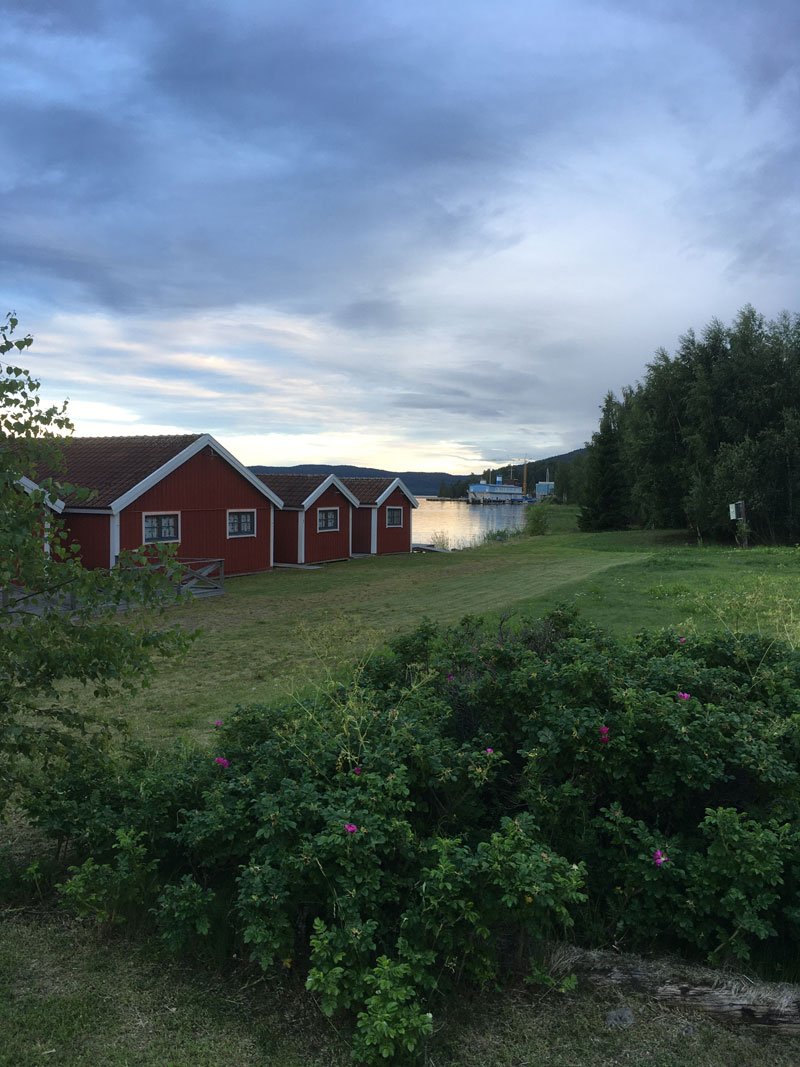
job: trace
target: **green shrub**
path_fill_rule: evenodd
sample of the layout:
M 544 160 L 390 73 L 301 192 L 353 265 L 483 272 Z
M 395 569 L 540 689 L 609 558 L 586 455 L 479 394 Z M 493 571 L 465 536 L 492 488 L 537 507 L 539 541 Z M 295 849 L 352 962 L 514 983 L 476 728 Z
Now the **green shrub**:
M 482 543 L 486 544 L 497 543 L 507 543 L 513 537 L 517 535 L 517 531 L 506 528 L 499 528 L 497 529 L 488 530 L 483 534 Z
M 586 943 L 622 939 L 631 948 L 660 944 L 720 960 L 749 958 L 761 945 L 796 947 L 800 920 L 800 657 L 791 648 L 750 635 L 682 636 L 667 630 L 620 643 L 561 610 L 543 620 L 490 628 L 474 617 L 446 630 L 426 622 L 362 665 L 348 685 L 337 684 L 304 703 L 238 708 L 215 733 L 209 753 L 176 750 L 156 757 L 141 749 L 70 760 L 28 799 L 28 811 L 52 836 L 69 839 L 85 858 L 62 892 L 77 908 L 107 923 L 152 914 L 165 941 L 179 951 L 198 950 L 211 940 L 269 970 L 300 972 L 327 1013 L 351 1012 L 356 1020 L 354 1055 L 365 1062 L 417 1056 L 428 1036 L 438 997 L 517 974 L 541 979 L 542 945 L 569 929 Z
M 544 504 L 531 504 L 526 507 L 524 530 L 525 534 L 529 536 L 539 536 L 546 535 L 549 531 L 549 516 L 547 508 Z

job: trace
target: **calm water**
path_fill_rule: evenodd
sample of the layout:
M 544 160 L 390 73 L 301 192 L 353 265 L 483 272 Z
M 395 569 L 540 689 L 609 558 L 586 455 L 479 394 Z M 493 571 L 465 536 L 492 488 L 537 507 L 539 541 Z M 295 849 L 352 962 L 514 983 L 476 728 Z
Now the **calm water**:
M 439 533 L 448 536 L 450 548 L 465 548 L 480 542 L 487 531 L 499 529 L 518 529 L 523 525 L 526 508 L 522 505 L 472 505 L 459 501 L 431 501 L 419 498 L 419 508 L 414 511 L 412 533 L 414 543 L 431 543 L 435 534 Z

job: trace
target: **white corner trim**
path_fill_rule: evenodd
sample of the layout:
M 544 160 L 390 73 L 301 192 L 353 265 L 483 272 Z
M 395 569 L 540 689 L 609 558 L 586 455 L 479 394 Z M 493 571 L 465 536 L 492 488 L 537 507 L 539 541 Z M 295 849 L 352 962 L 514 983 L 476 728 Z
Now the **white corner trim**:
M 301 510 L 297 512 L 298 518 L 298 531 L 297 560 L 298 564 L 305 564 L 305 511 Z
M 269 569 L 274 568 L 274 550 L 275 528 L 275 506 L 270 502 L 269 513 L 270 530 L 269 547 Z
M 109 569 L 111 569 L 116 565 L 120 550 L 120 517 L 119 513 L 112 513 L 110 516 L 110 533 L 109 537 L 110 543 L 110 556 Z
M 348 556 L 352 556 L 353 553 L 352 548 L 353 518 L 353 510 L 351 507 L 348 512 L 349 519 L 348 544 Z
M 283 501 L 209 434 L 203 434 L 196 440 L 110 504 L 111 510 L 115 512 L 121 511 L 209 445 L 255 488 L 274 504 L 283 507 Z
M 377 554 L 377 534 L 378 524 L 377 520 L 378 514 L 378 508 L 374 506 L 371 510 L 371 521 L 370 544 L 370 550 L 371 554 Z
M 389 486 L 379 497 L 375 503 L 380 507 L 397 488 L 406 496 L 413 508 L 419 508 L 419 502 L 415 496 L 409 491 L 400 478 L 395 478 Z

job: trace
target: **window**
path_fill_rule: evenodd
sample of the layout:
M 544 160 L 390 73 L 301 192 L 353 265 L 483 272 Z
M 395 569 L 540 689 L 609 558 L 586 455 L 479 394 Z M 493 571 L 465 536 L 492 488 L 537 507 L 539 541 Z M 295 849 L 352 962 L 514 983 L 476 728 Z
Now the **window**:
M 167 542 L 175 542 L 179 540 L 179 513 L 159 513 L 157 514 L 143 514 L 143 523 L 144 543 Z
M 403 511 L 402 507 L 387 507 L 386 512 L 386 523 L 387 527 L 393 527 L 398 528 L 403 526 Z
M 254 537 L 256 534 L 256 514 L 255 510 L 245 510 L 243 511 L 228 511 L 227 516 L 228 538 L 243 537 Z
M 317 516 L 318 521 L 317 526 L 318 532 L 329 531 L 338 531 L 339 527 L 339 507 L 336 508 L 318 509 Z

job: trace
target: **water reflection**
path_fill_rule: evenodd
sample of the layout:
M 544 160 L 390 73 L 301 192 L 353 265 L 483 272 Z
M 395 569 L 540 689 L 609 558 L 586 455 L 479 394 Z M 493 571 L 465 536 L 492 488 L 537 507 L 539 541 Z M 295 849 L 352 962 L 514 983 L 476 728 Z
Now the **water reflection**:
M 450 548 L 464 548 L 480 543 L 488 531 L 503 529 L 515 530 L 521 528 L 524 523 L 526 507 L 521 505 L 473 505 L 460 501 L 433 501 L 420 498 L 419 507 L 413 514 L 413 542 L 418 543 L 433 543 L 436 534 L 446 535 Z

